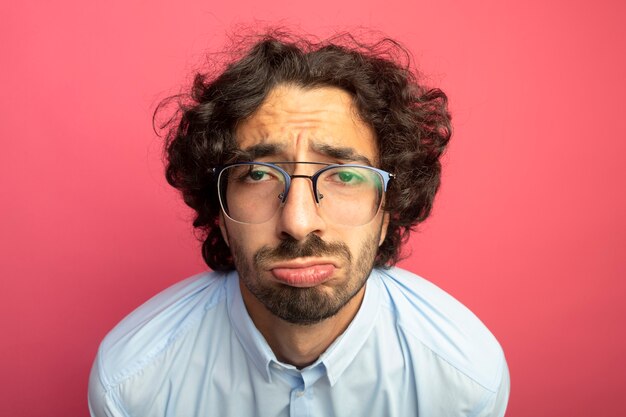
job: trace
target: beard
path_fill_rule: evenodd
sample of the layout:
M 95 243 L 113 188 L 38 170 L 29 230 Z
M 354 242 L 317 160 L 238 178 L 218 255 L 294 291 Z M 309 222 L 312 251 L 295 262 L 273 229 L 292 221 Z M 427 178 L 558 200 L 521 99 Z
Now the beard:
M 371 234 L 364 242 L 355 260 L 346 244 L 339 242 L 325 243 L 319 236 L 312 234 L 302 243 L 292 238 L 287 238 L 274 248 L 266 246 L 257 251 L 249 264 L 242 250 L 235 242 L 231 242 L 231 250 L 240 279 L 247 289 L 274 315 L 292 324 L 307 325 L 318 323 L 335 315 L 363 288 L 374 264 L 380 236 L 380 232 Z M 263 282 L 260 271 L 266 271 L 271 262 L 284 261 L 300 257 L 322 256 L 323 255 L 331 256 L 344 262 L 343 275 L 339 283 L 331 287 L 323 285 L 305 288 L 295 287 L 283 284 Z

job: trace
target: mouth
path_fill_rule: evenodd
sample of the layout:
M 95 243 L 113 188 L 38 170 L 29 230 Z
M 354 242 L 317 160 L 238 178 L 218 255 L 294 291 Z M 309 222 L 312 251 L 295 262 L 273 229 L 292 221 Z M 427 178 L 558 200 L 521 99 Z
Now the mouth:
M 331 278 L 337 268 L 333 262 L 326 260 L 311 260 L 304 262 L 292 261 L 275 264 L 271 267 L 270 271 L 275 279 L 280 283 L 294 287 L 306 288 L 316 286 L 325 282 Z

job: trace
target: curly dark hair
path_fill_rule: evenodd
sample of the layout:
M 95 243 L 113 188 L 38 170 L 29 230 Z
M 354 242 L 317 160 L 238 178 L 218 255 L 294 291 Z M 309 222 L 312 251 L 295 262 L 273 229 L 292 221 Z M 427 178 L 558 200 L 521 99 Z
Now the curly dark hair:
M 158 127 L 165 131 L 166 146 L 165 151 L 167 181 L 181 192 L 186 204 L 195 211 L 194 227 L 201 232 L 203 258 L 212 270 L 232 270 L 234 266 L 230 250 L 223 239 L 218 225 L 220 209 L 215 178 L 211 169 L 232 161 L 238 150 L 234 134 L 238 122 L 250 116 L 262 103 L 272 89 L 282 83 L 304 88 L 337 87 L 351 94 L 362 119 L 374 129 L 378 143 L 380 168 L 396 174 L 386 193 L 384 209 L 390 216 L 387 234 L 377 253 L 375 266 L 389 267 L 399 261 L 401 247 L 417 224 L 429 216 L 440 181 L 440 158 L 451 136 L 451 127 L 446 95 L 440 89 L 429 89 L 418 83 L 417 71 L 411 69 L 411 61 L 409 52 L 395 41 L 385 38 L 374 43 L 362 44 L 349 35 L 341 35 L 322 42 L 293 37 L 289 35 L 270 33 L 254 39 L 254 43 L 219 71 L 196 74 L 190 93 L 171 97 L 161 102 L 155 113 L 155 123 L 160 112 L 175 102 L 176 114 Z

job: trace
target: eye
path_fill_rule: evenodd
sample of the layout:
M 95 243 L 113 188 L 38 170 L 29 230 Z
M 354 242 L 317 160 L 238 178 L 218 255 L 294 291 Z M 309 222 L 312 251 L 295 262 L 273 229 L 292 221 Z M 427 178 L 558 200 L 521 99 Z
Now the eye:
M 330 177 L 330 180 L 335 182 L 339 184 L 354 185 L 358 184 L 363 182 L 364 180 L 363 176 L 352 170 L 342 170 L 334 172 Z
M 254 170 L 251 169 L 248 174 L 248 178 L 253 181 L 261 181 L 269 179 L 269 173 L 258 169 Z
M 273 170 L 262 167 L 251 167 L 246 173 L 243 179 L 244 182 L 253 183 L 263 182 L 270 181 L 277 178 L 276 174 Z

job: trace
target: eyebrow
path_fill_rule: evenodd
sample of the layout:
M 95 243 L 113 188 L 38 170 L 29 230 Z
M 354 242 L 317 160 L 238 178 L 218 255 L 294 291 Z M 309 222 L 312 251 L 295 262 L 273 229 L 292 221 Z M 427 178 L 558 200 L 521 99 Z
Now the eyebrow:
M 312 143 L 311 147 L 313 151 L 341 161 L 349 162 L 358 162 L 370 166 L 374 166 L 371 160 L 365 156 L 357 152 L 354 148 L 348 147 L 339 147 L 321 143 Z M 245 149 L 236 150 L 236 157 L 238 161 L 253 161 L 259 158 L 270 156 L 278 155 L 284 151 L 286 145 L 275 143 L 261 143 L 249 147 Z
M 236 152 L 236 157 L 238 161 L 255 161 L 256 159 L 280 154 L 284 150 L 285 146 L 283 144 L 271 143 L 261 143 L 249 147 L 245 149 L 238 149 Z
M 354 148 L 348 147 L 338 147 L 326 144 L 321 144 L 313 143 L 312 147 L 314 151 L 331 157 L 342 161 L 351 162 L 360 162 L 369 166 L 373 166 L 372 162 L 365 156 L 357 152 Z

